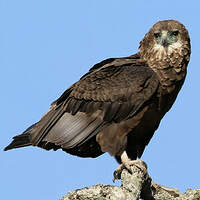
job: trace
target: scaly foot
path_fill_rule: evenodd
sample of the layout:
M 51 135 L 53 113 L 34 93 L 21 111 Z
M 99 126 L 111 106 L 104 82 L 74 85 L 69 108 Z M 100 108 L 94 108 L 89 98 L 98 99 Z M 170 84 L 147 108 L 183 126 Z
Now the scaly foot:
M 147 173 L 147 167 L 146 163 L 142 162 L 144 161 L 138 160 L 130 160 L 127 155 L 125 151 L 124 151 L 122 155 L 121 156 L 122 163 L 114 172 L 113 177 L 114 175 L 113 180 L 114 183 L 116 179 L 121 179 L 121 174 L 123 170 L 123 169 L 127 169 L 129 172 L 130 173 L 132 174 L 131 166 L 135 166 L 139 169 L 145 173 Z

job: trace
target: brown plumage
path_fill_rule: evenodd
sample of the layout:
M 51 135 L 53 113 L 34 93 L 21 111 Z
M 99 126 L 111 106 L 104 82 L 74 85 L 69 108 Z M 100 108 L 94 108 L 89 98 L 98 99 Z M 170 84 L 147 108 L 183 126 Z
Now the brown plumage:
M 184 81 L 186 74 L 186 69 L 190 56 L 190 41 L 188 33 L 184 25 L 174 20 L 165 20 L 157 23 L 153 26 L 140 43 L 139 52 L 131 56 L 122 58 L 111 58 L 103 61 L 93 66 L 83 77 L 64 92 L 51 106 L 50 110 L 42 117 L 40 121 L 28 128 L 23 134 L 14 137 L 12 142 L 5 150 L 31 145 L 40 147 L 48 150 L 52 149 L 56 150 L 60 148 L 69 153 L 75 155 L 82 157 L 96 157 L 105 152 L 109 152 L 113 156 L 121 163 L 121 155 L 125 152 L 132 161 L 141 157 L 146 146 L 149 142 L 165 113 L 171 108 Z

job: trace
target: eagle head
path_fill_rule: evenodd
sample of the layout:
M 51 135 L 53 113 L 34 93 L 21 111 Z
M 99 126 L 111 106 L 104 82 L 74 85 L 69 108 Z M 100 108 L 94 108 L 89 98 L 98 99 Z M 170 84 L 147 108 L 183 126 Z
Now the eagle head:
M 188 32 L 183 24 L 175 20 L 163 20 L 165 21 L 160 21 L 153 25 L 153 26 L 145 36 L 143 40 L 140 42 L 140 46 L 139 48 L 141 56 L 149 65 L 150 66 L 155 66 L 155 63 L 161 63 L 158 65 L 162 65 L 162 67 L 166 67 L 175 65 L 174 64 L 175 60 L 179 60 L 181 64 L 181 60 L 185 59 L 189 62 L 190 50 L 190 41 Z

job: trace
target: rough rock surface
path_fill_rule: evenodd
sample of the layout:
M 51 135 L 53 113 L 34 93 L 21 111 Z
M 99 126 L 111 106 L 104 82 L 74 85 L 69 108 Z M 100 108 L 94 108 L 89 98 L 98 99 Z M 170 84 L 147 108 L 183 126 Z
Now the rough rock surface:
M 141 162 L 141 168 L 138 168 L 138 166 L 131 166 L 131 173 L 125 169 L 122 171 L 121 176 L 122 185 L 120 186 L 104 185 L 100 184 L 73 191 L 64 196 L 61 200 L 137 200 L 141 199 L 148 200 L 200 200 L 200 189 L 193 190 L 189 189 L 183 194 L 179 192 L 176 188 L 170 188 L 153 183 L 153 182 L 147 171 L 146 164 L 143 162 Z

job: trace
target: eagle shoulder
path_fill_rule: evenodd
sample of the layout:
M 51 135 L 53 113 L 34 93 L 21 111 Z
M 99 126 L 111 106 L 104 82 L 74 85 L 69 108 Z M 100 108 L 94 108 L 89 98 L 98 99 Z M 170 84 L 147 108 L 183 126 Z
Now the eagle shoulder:
M 94 112 L 99 109 L 104 111 L 104 120 L 110 121 L 112 120 L 119 121 L 125 118 L 130 114 L 134 114 L 143 104 L 144 102 L 148 101 L 155 92 L 159 84 L 159 80 L 155 72 L 150 68 L 139 58 L 137 53 L 136 55 L 128 57 L 122 58 L 117 58 L 106 64 L 93 70 L 88 74 L 73 85 L 73 88 L 67 99 L 65 101 L 65 105 L 66 110 L 74 115 L 79 111 L 82 112 L 88 112 L 86 113 Z M 118 112 L 123 117 L 114 117 L 114 113 L 110 118 L 109 114 L 114 109 L 116 114 Z

